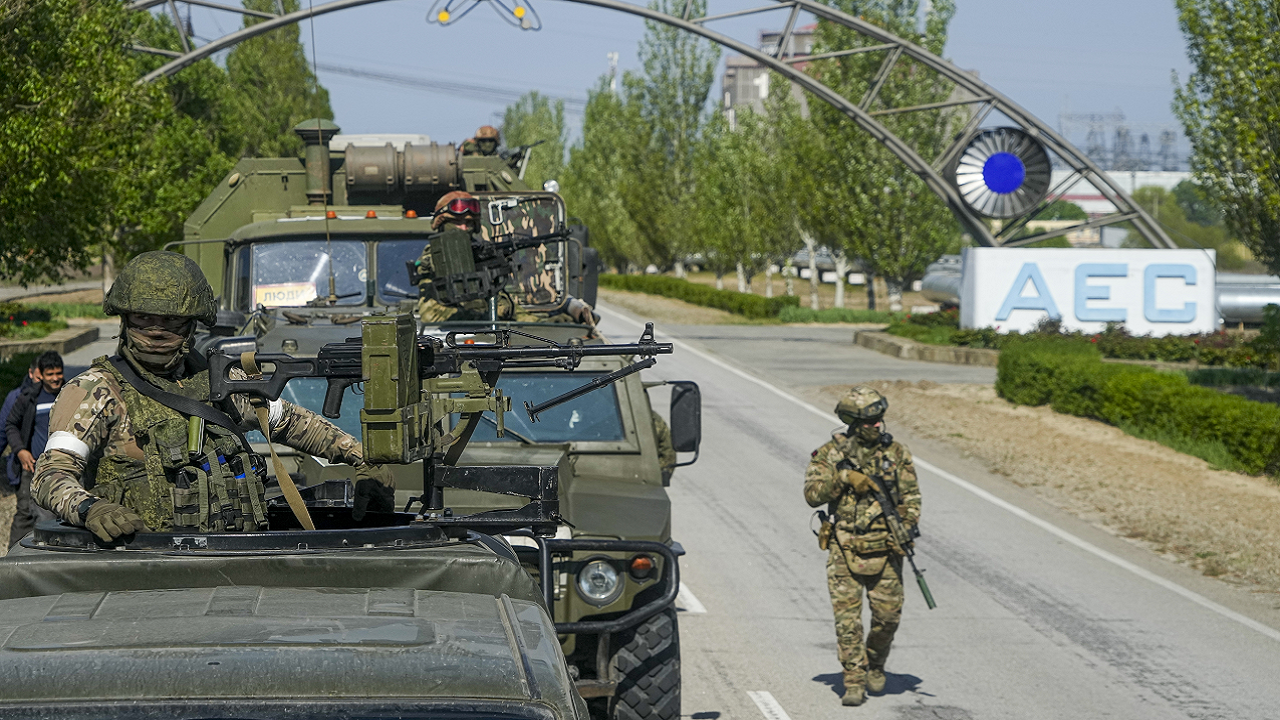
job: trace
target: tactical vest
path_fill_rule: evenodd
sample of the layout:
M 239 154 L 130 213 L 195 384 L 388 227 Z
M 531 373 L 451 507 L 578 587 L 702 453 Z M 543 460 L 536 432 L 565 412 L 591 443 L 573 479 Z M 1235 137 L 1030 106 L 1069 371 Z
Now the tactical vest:
M 204 428 L 199 452 L 189 451 L 189 417 L 141 394 L 102 356 L 92 366 L 111 375 L 123 391 L 122 404 L 144 458 L 140 460 L 126 455 L 104 456 L 99 463 L 93 492 L 99 497 L 134 509 L 154 531 L 200 532 L 257 531 L 267 527 L 264 493 L 265 465 L 228 430 L 209 423 Z M 207 403 L 209 388 L 208 369 L 183 379 L 184 395 Z
M 888 530 L 880 513 L 870 518 L 870 506 L 875 500 L 868 494 L 857 498 L 856 509 L 851 517 L 843 518 L 852 526 L 848 544 L 855 555 L 871 555 L 888 552 L 891 548 Z M 901 504 L 901 492 L 899 487 L 900 467 L 885 449 L 878 446 L 865 447 L 852 438 L 847 438 L 838 445 L 843 454 L 859 471 L 869 475 L 879 475 L 883 477 L 888 488 L 890 500 L 895 506 Z M 831 505 L 831 513 L 835 513 L 840 501 L 838 497 Z

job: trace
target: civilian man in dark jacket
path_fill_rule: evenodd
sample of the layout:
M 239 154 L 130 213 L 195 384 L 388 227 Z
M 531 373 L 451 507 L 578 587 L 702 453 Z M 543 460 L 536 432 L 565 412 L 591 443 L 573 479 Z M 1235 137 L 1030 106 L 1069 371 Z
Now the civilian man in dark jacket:
M 36 362 L 41 382 L 20 392 L 5 422 L 6 439 L 16 458 L 14 463 L 20 467 L 21 473 L 17 496 L 17 506 L 10 533 L 9 547 L 13 547 L 23 537 L 32 531 L 38 519 L 55 519 L 54 515 L 31 501 L 31 483 L 37 457 L 44 452 L 48 437 L 49 414 L 63 383 L 63 360 L 55 351 L 47 351 L 38 357 Z
M 18 387 L 8 393 L 0 409 L 0 459 L 3 463 L 3 474 L 11 486 L 17 487 L 20 483 L 20 467 L 16 459 L 16 452 L 6 453 L 8 449 L 8 439 L 4 427 L 11 410 L 21 392 L 40 383 L 40 376 L 38 368 L 38 358 L 33 358 L 30 364 L 27 376 Z

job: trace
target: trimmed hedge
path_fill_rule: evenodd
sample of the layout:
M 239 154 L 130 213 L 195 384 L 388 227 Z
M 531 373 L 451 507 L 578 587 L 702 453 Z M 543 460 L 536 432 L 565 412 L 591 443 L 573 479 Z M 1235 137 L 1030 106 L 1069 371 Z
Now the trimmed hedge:
M 996 393 L 1017 405 L 1050 405 L 1055 411 L 1102 420 L 1136 434 L 1154 437 L 1177 449 L 1218 446 L 1226 450 L 1230 468 L 1252 474 L 1280 472 L 1280 407 L 1192 385 L 1184 374 L 1155 371 L 1151 368 L 1102 362 L 1100 353 L 1093 344 L 1067 338 L 1027 342 L 1004 349 L 999 360 Z
M 827 308 L 816 311 L 808 307 L 794 307 L 789 305 L 783 308 L 778 316 L 779 320 L 785 323 L 891 323 L 899 314 L 883 311 L 845 308 Z
M 0 401 L 10 391 L 19 386 L 26 376 L 31 363 L 38 355 L 37 353 L 26 353 L 16 355 L 6 360 L 0 360 Z
M 723 290 L 677 278 L 658 275 L 632 275 L 604 274 L 599 276 L 599 285 L 604 288 L 650 294 L 673 298 L 701 306 L 714 308 L 751 318 L 776 318 L 784 307 L 797 307 L 800 298 L 792 296 L 766 298 L 752 294 Z

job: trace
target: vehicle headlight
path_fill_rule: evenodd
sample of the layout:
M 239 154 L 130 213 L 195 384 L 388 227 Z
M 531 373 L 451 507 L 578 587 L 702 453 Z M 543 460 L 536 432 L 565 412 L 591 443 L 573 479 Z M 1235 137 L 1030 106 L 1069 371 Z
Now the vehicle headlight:
M 577 580 L 577 585 L 580 595 L 588 602 L 597 606 L 607 605 L 617 599 L 622 589 L 622 583 L 620 575 L 609 561 L 598 559 L 587 563 L 578 573 Z

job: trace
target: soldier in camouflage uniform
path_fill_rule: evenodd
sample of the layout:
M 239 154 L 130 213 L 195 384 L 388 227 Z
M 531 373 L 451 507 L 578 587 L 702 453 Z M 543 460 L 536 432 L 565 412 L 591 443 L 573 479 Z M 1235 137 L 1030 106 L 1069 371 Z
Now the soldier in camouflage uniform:
M 497 129 L 489 125 L 479 127 L 474 137 L 463 141 L 461 151 L 463 155 L 472 155 L 495 156 L 499 154 L 500 134 Z
M 882 476 L 900 516 L 909 527 L 917 525 L 920 515 L 920 495 L 910 451 L 883 432 L 882 420 L 888 401 L 874 389 L 857 385 L 837 405 L 836 414 L 849 428 L 835 431 L 831 440 L 813 452 L 806 474 L 804 493 L 810 507 L 827 504 L 833 525 L 829 536 L 827 570 L 829 590 L 834 612 L 839 658 L 844 669 L 844 705 L 861 705 L 867 691 L 882 692 L 885 684 L 884 667 L 899 622 L 904 596 L 902 581 L 902 552 L 893 541 L 868 475 Z M 864 643 L 862 601 L 864 589 L 870 609 L 871 626 Z
M 35 468 L 32 490 L 35 501 L 69 523 L 88 528 L 104 541 L 147 529 L 207 532 L 263 530 L 267 525 L 264 495 L 265 465 L 235 433 L 211 422 L 204 424 L 140 392 L 115 363 L 122 362 L 138 382 L 146 382 L 163 391 L 208 404 L 209 372 L 201 357 L 189 352 L 197 318 L 211 325 L 217 312 L 212 290 L 194 261 L 175 253 L 158 251 L 140 254 L 123 269 L 104 301 L 104 313 L 123 316 L 118 358 L 98 357 L 89 370 L 67 383 L 51 411 L 49 441 Z M 310 411 L 277 399 L 268 408 L 268 428 L 261 428 L 273 440 L 332 462 L 353 465 L 357 471 L 357 509 L 393 510 L 393 480 L 388 468 L 363 464 L 361 443 Z M 218 407 L 244 430 L 260 428 L 253 408 L 243 396 Z
M 594 326 L 597 320 L 592 307 L 586 302 L 574 297 L 566 297 L 563 307 L 546 314 L 532 314 L 507 293 L 503 291 L 497 298 L 497 320 L 502 321 L 529 322 L 575 322 Z M 464 191 L 454 191 L 444 195 L 437 202 L 432 229 L 440 232 L 459 231 L 474 235 L 478 233 L 489 240 L 486 229 L 481 227 L 479 212 L 480 205 L 471 194 Z M 427 325 L 450 321 L 484 321 L 490 319 L 487 301 L 479 300 L 464 303 L 459 307 L 449 307 L 423 294 L 418 304 L 419 320 Z M 417 263 L 424 277 L 429 279 L 432 275 L 429 239 Z M 552 231 L 528 218 L 523 218 L 521 228 L 535 233 Z M 520 267 L 516 269 L 521 285 L 534 288 L 534 281 L 525 282 L 525 275 L 533 275 L 537 270 Z M 507 231 L 516 231 L 515 226 Z

